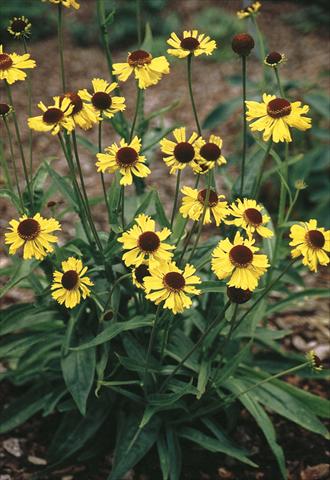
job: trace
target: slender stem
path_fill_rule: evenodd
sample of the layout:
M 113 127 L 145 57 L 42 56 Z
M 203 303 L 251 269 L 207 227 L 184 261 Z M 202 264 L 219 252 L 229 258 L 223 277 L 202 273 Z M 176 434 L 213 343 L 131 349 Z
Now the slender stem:
M 63 14 L 62 5 L 60 2 L 58 5 L 58 43 L 59 47 L 60 63 L 61 81 L 63 93 L 67 92 L 66 91 L 65 71 L 64 64 L 64 59 L 63 38 Z
M 87 192 L 85 185 L 82 171 L 79 157 L 75 131 L 73 131 L 72 134 L 73 144 L 76 162 L 77 167 L 81 185 L 86 211 L 90 226 L 96 243 L 101 254 L 103 255 L 103 248 L 101 243 L 93 221 L 89 205 Z
M 175 194 L 172 212 L 171 219 L 170 227 L 172 231 L 172 229 L 176 212 L 178 197 L 180 185 L 181 174 L 181 170 L 179 169 L 177 173 L 177 177 L 176 184 Z
M 195 220 L 185 241 L 185 243 L 182 252 L 178 261 L 178 266 L 180 265 L 182 261 L 188 246 L 191 238 L 195 229 L 198 224 L 198 221 Z
M 30 206 L 33 211 L 33 195 L 29 179 L 27 167 L 21 138 L 16 114 L 13 102 L 11 91 L 9 84 L 5 80 L 5 84 L 7 91 L 8 97 L 10 105 L 13 107 L 12 115 L 13 117 L 16 134 L 20 152 L 22 163 L 25 179 L 28 193 L 30 201 Z
M 268 143 L 260 168 L 259 173 L 254 189 L 254 193 L 253 195 L 256 200 L 258 199 L 262 182 L 266 161 L 272 147 L 272 142 L 273 144 L 272 138 L 271 138 Z
M 194 99 L 192 87 L 192 73 L 191 69 L 192 59 L 192 54 L 190 54 L 187 58 L 188 81 L 189 91 L 192 107 L 195 119 L 197 130 L 199 135 L 201 136 L 202 132 L 198 117 Z
M 158 325 L 158 322 L 160 314 L 161 303 L 160 303 L 157 308 L 153 325 L 150 337 L 147 351 L 145 367 L 143 384 L 145 385 L 146 383 L 146 379 L 148 374 L 149 368 L 149 364 L 151 353 L 153 347 L 157 329 Z
M 277 83 L 279 92 L 282 98 L 285 98 L 285 96 L 283 88 L 281 84 L 278 70 L 276 66 L 275 65 L 274 69 Z
M 243 96 L 242 94 L 243 100 L 243 143 L 242 158 L 241 169 L 240 196 L 242 196 L 244 187 L 245 167 L 246 158 L 247 140 L 247 130 L 246 107 L 246 67 L 247 57 L 244 55 L 242 55 L 242 90 Z
M 160 388 L 159 393 L 163 392 L 165 388 L 177 372 L 184 364 L 187 360 L 196 350 L 201 344 L 210 332 L 214 329 L 218 322 L 222 320 L 226 312 L 230 305 L 230 301 L 228 301 L 221 311 L 217 314 L 213 321 L 211 322 L 203 333 L 199 338 L 195 345 L 192 348 L 183 358 L 178 364 L 168 377 L 165 379 Z
M 140 101 L 141 94 L 141 90 L 138 86 L 138 83 L 137 86 L 137 90 L 136 103 L 134 117 L 133 122 L 131 126 L 130 134 L 129 139 L 129 143 L 132 141 L 136 124 L 138 116 Z
M 285 143 L 285 155 L 284 160 L 282 164 L 282 176 L 284 180 L 285 181 L 284 183 L 281 178 L 280 198 L 278 216 L 278 225 L 282 225 L 285 215 L 286 202 L 287 192 L 285 182 L 286 182 L 287 185 L 288 181 L 288 143 Z
M 107 192 L 103 171 L 99 174 L 101 175 L 101 179 L 103 192 L 105 203 L 107 210 L 109 223 L 110 221 L 110 209 L 107 196 Z M 102 129 L 103 121 L 99 121 L 98 128 L 98 150 L 100 154 L 102 151 Z
M 123 185 L 121 188 L 121 216 L 122 228 L 125 229 L 125 188 Z
M 12 139 L 11 134 L 6 117 L 3 117 L 4 122 L 8 138 L 10 151 L 11 159 L 13 167 L 17 190 L 22 210 L 22 212 L 25 212 L 25 208 L 21 191 L 20 187 L 19 182 L 17 167 L 13 149 Z
M 31 73 L 27 78 L 27 82 L 28 102 L 28 112 L 30 118 L 32 115 L 32 86 Z M 29 166 L 30 172 L 30 178 L 32 182 L 33 174 L 33 158 L 32 137 L 32 129 L 29 129 L 29 157 L 30 162 Z M 23 35 L 23 41 L 24 51 L 27 55 L 28 52 L 26 39 Z

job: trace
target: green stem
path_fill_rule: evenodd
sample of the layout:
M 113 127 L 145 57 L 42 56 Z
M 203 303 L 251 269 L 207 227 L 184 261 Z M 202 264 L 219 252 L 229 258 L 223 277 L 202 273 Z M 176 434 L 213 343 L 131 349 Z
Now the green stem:
M 278 216 L 278 225 L 282 225 L 285 215 L 285 214 L 287 191 L 285 183 L 288 184 L 288 143 L 285 143 L 285 155 L 284 160 L 282 164 L 282 176 L 284 180 L 284 183 L 281 178 L 280 197 Z
M 137 90 L 136 103 L 134 117 L 133 122 L 131 126 L 130 134 L 129 139 L 129 143 L 132 141 L 136 124 L 138 116 L 140 101 L 141 94 L 141 90 L 138 86 L 138 83 L 137 86 Z
M 243 100 L 243 149 L 242 154 L 241 173 L 240 192 L 240 196 L 242 196 L 244 187 L 245 167 L 246 158 L 247 140 L 247 130 L 246 107 L 246 67 L 247 57 L 244 55 L 242 55 L 242 84 L 243 96 L 242 94 Z
M 13 149 L 12 139 L 11 134 L 6 117 L 3 117 L 4 122 L 8 138 L 10 151 L 11 159 L 13 167 L 17 190 L 22 210 L 23 214 L 25 211 L 25 209 L 22 195 L 20 187 L 19 182 L 17 167 Z
M 146 385 L 146 381 L 149 369 L 149 364 L 151 353 L 153 347 L 157 329 L 158 325 L 158 322 L 160 314 L 161 303 L 160 303 L 157 308 L 153 325 L 150 337 L 147 351 L 145 367 L 143 384 Z
M 268 158 L 273 143 L 272 138 L 270 138 L 263 158 L 261 164 L 258 177 L 254 188 L 254 192 L 253 197 L 257 200 L 259 196 L 260 192 L 261 185 L 267 158 Z
M 31 77 L 32 76 L 28 75 L 27 80 L 28 103 L 28 112 L 30 118 L 32 115 L 32 84 Z M 29 154 L 30 166 L 29 164 L 30 170 L 30 178 L 32 182 L 33 176 L 33 158 L 32 137 L 32 129 L 29 129 Z M 27 44 L 25 37 L 23 35 L 23 39 L 24 51 L 26 54 L 28 53 Z
M 190 240 L 197 225 L 198 225 L 198 221 L 195 220 L 186 239 L 183 250 L 178 261 L 178 266 L 180 265 L 184 257 L 186 251 L 190 242 Z
M 63 93 L 67 92 L 66 91 L 65 71 L 64 64 L 64 59 L 63 38 L 63 14 L 62 5 L 60 2 L 58 5 L 58 43 L 59 47 L 60 63 L 61 81 Z
M 121 206 L 121 219 L 123 231 L 125 228 L 125 188 L 123 185 L 121 188 L 121 199 L 122 197 Z
M 279 75 L 277 67 L 275 65 L 274 69 L 277 83 L 279 92 L 282 98 L 285 98 L 285 96 L 283 88 L 281 84 Z
M 187 58 L 188 81 L 189 91 L 192 107 L 195 119 L 197 130 L 200 137 L 202 133 L 202 132 L 198 117 L 194 99 L 192 87 L 192 73 L 191 69 L 192 59 L 192 54 L 190 54 Z
M 108 300 L 104 306 L 104 311 L 106 312 L 108 309 L 111 302 L 111 299 L 114 291 L 118 284 L 122 282 L 123 280 L 132 276 L 132 272 L 125 274 L 120 277 L 114 282 L 109 294 Z
M 107 209 L 108 215 L 108 219 L 109 223 L 111 222 L 110 215 L 110 209 L 107 196 L 107 191 L 103 172 L 100 172 L 102 185 L 103 192 L 105 203 Z M 102 151 L 102 128 L 103 120 L 99 121 L 98 130 L 98 150 L 100 154 Z
M 176 185 L 175 194 L 172 212 L 171 218 L 170 229 L 172 230 L 173 225 L 176 212 L 178 198 L 180 185 L 181 171 L 179 168 L 177 175 Z
M 15 110 L 12 96 L 11 91 L 9 84 L 5 80 L 5 84 L 7 91 L 9 102 L 13 109 L 12 113 L 18 144 L 20 152 L 22 163 L 27 189 L 30 201 L 30 206 L 33 211 L 33 194 L 32 192 L 28 174 L 28 171 L 25 158 L 24 153 L 21 137 L 16 114 Z
M 177 372 L 184 364 L 187 360 L 197 349 L 202 343 L 207 336 L 216 326 L 218 322 L 222 320 L 226 312 L 230 305 L 230 301 L 228 301 L 221 311 L 218 314 L 215 318 L 208 326 L 196 343 L 188 353 L 182 359 L 171 373 L 164 381 L 159 389 L 159 393 L 163 392 L 165 388 Z

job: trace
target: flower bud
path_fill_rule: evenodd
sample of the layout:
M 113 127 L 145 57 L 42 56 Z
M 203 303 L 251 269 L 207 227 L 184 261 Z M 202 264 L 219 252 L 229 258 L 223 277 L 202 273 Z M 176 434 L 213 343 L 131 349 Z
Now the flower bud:
M 272 52 L 271 52 L 265 57 L 264 62 L 267 65 L 271 67 L 275 67 L 286 60 L 286 59 L 285 55 L 275 51 L 274 51 Z
M 307 188 L 307 184 L 305 183 L 303 179 L 300 179 L 296 180 L 296 181 L 294 185 L 297 190 L 302 190 Z
M 239 33 L 234 36 L 232 40 L 232 48 L 234 52 L 241 56 L 248 56 L 253 48 L 255 44 L 254 40 L 250 34 L 246 33 Z
M 227 295 L 231 302 L 234 303 L 239 304 L 243 304 L 249 301 L 250 300 L 252 296 L 252 292 L 249 290 L 244 290 L 240 288 L 232 287 L 227 287 Z
M 5 117 L 9 112 L 10 114 L 11 108 L 11 106 L 7 104 L 3 103 L 0 103 L 0 116 Z

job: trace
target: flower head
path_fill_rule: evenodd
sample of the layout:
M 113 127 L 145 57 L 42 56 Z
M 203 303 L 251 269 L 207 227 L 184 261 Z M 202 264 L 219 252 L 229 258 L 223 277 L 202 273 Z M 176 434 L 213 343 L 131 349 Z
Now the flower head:
M 266 271 L 269 266 L 268 260 L 266 255 L 256 253 L 259 249 L 253 246 L 255 240 L 251 239 L 244 239 L 237 231 L 233 243 L 227 238 L 219 242 L 212 254 L 212 269 L 216 275 L 220 280 L 230 277 L 227 283 L 228 287 L 234 287 L 252 291 L 257 287 L 259 279 Z
M 163 75 L 169 73 L 169 64 L 165 56 L 153 58 L 149 52 L 142 50 L 137 50 L 128 54 L 127 62 L 123 63 L 115 63 L 113 66 L 113 74 L 117 76 L 120 81 L 126 81 L 133 72 L 138 83 L 139 89 L 144 89 L 158 83 Z
M 135 286 L 141 289 L 144 289 L 144 278 L 150 275 L 149 266 L 149 262 L 147 261 L 143 261 L 143 262 L 132 270 L 132 281 Z
M 78 9 L 80 8 L 80 4 L 75 0 L 48 0 L 51 3 L 56 4 L 60 4 L 68 8 L 73 7 L 74 9 Z M 43 2 L 48 1 L 46 0 L 42 0 Z
M 14 17 L 10 21 L 7 30 L 10 34 L 16 38 L 28 38 L 31 32 L 31 24 L 29 20 L 24 16 L 20 16 L 22 17 Z
M 23 70 L 28 69 L 35 68 L 36 64 L 34 60 L 30 59 L 30 54 L 19 55 L 15 53 L 10 54 L 3 52 L 3 47 L 4 46 L 0 45 L 0 80 L 6 80 L 8 84 L 12 84 L 18 81 L 26 80 L 25 79 L 27 75 Z
M 118 241 L 123 244 L 123 249 L 128 250 L 123 256 L 123 260 L 127 266 L 135 265 L 136 267 L 142 264 L 144 260 L 148 260 L 150 266 L 165 261 L 169 261 L 173 255 L 170 251 L 176 247 L 163 242 L 164 240 L 170 236 L 171 232 L 168 228 L 164 228 L 160 231 L 155 231 L 155 221 L 148 216 L 141 214 L 135 219 L 135 225 L 119 237 Z
M 255 44 L 253 37 L 247 33 L 238 33 L 233 37 L 232 42 L 232 47 L 233 51 L 239 55 L 244 57 L 248 56 L 253 48 L 254 48 Z
M 12 106 L 5 103 L 0 103 L 0 116 L 4 118 L 5 117 L 10 114 L 13 110 Z
M 263 207 L 254 200 L 244 198 L 243 201 L 239 199 L 232 203 L 229 209 L 229 214 L 236 218 L 232 220 L 226 220 L 225 223 L 234 225 L 243 228 L 247 233 L 250 238 L 255 233 L 256 233 L 265 238 L 269 238 L 273 236 L 273 231 L 264 226 L 269 222 L 270 218 L 268 215 L 262 213 Z
M 43 115 L 28 118 L 28 126 L 33 130 L 44 132 L 51 132 L 52 136 L 58 134 L 63 128 L 69 132 L 71 132 L 75 127 L 74 121 L 71 115 L 74 108 L 74 106 L 69 98 L 62 99 L 58 96 L 53 98 L 54 104 L 48 107 L 43 104 L 43 102 L 39 102 L 38 106 L 43 113 Z
M 261 7 L 261 3 L 259 1 L 255 1 L 245 8 L 241 10 L 237 11 L 237 15 L 239 19 L 243 19 L 248 17 L 252 15 L 254 15 L 258 13 Z
M 141 141 L 136 135 L 130 143 L 128 143 L 122 138 L 119 145 L 115 143 L 105 149 L 106 153 L 101 153 L 97 154 L 98 161 L 96 163 L 98 173 L 99 172 L 106 173 L 113 173 L 118 169 L 122 176 L 120 182 L 121 185 L 131 185 L 133 180 L 133 175 L 140 177 L 147 177 L 151 172 L 149 168 L 145 165 L 145 156 L 139 155 L 141 147 Z
M 293 225 L 290 230 L 290 237 L 292 240 L 289 245 L 295 247 L 291 252 L 292 258 L 296 258 L 302 255 L 303 257 L 302 263 L 312 271 L 317 272 L 318 263 L 321 265 L 327 265 L 330 261 L 329 256 L 327 252 L 330 252 L 330 230 L 325 231 L 325 229 L 321 227 L 317 227 L 317 222 L 314 218 L 307 222 L 303 222 Z
M 146 297 L 157 305 L 164 301 L 164 308 L 170 309 L 174 314 L 181 313 L 192 305 L 191 299 L 187 294 L 197 295 L 202 292 L 194 286 L 200 284 L 201 280 L 198 276 L 194 275 L 196 270 L 192 265 L 187 264 L 183 270 L 179 269 L 174 262 L 164 262 L 156 266 L 150 266 L 150 276 L 144 277 L 145 290 L 147 294 Z
M 9 222 L 11 232 L 5 234 L 5 243 L 10 245 L 9 252 L 12 256 L 21 247 L 23 247 L 23 259 L 30 259 L 34 257 L 38 260 L 42 260 L 46 255 L 54 250 L 54 248 L 52 244 L 57 242 L 57 237 L 51 233 L 61 229 L 59 222 L 53 218 L 45 219 L 38 213 L 32 217 L 28 217 L 25 215 L 21 216 L 18 221 L 14 219 Z
M 318 372 L 322 370 L 323 368 L 322 363 L 320 359 L 316 354 L 314 350 L 310 350 L 306 355 L 306 359 L 310 362 L 310 366 L 313 371 Z
M 52 293 L 52 297 L 60 304 L 64 303 L 66 308 L 73 308 L 81 302 L 81 297 L 84 299 L 91 294 L 89 287 L 94 285 L 90 278 L 85 275 L 88 269 L 84 267 L 82 261 L 73 257 L 69 257 L 68 259 L 62 262 L 62 272 L 56 270 L 53 274 L 54 280 L 51 287 Z
M 250 125 L 251 131 L 263 131 L 263 137 L 264 141 L 268 141 L 271 137 L 275 143 L 282 142 L 292 142 L 290 130 L 290 126 L 303 131 L 311 128 L 311 118 L 302 116 L 310 110 L 307 105 L 301 106 L 301 102 L 290 102 L 286 99 L 277 97 L 272 95 L 263 94 L 263 102 L 245 101 L 248 109 L 246 116 L 248 121 L 254 121 Z
M 221 137 L 211 134 L 208 142 L 201 138 L 198 143 L 199 149 L 197 149 L 196 160 L 193 166 L 193 170 L 197 173 L 206 173 L 210 169 L 214 168 L 216 165 L 220 166 L 227 163 L 227 162 L 223 155 L 221 150 L 223 141 L 222 141 Z
M 252 292 L 249 290 L 244 290 L 240 288 L 232 287 L 227 287 L 227 295 L 231 302 L 234 303 L 239 304 L 243 304 L 249 301 L 252 297 Z
M 173 130 L 173 134 L 175 142 L 165 138 L 160 141 L 161 150 L 166 156 L 164 160 L 167 166 L 170 167 L 170 174 L 174 174 L 178 170 L 182 170 L 188 165 L 196 168 L 197 151 L 199 151 L 201 140 L 197 133 L 193 133 L 187 141 L 186 136 L 186 129 L 183 127 Z
M 82 100 L 90 103 L 98 114 L 101 114 L 111 119 L 116 113 L 120 111 L 124 111 L 126 107 L 125 102 L 125 98 L 117 96 L 111 96 L 110 93 L 117 88 L 118 84 L 114 82 L 110 84 L 105 80 L 98 78 L 94 78 L 92 81 L 93 90 L 93 94 L 90 94 L 86 89 L 78 91 L 78 94 Z
M 83 130 L 87 130 L 93 127 L 94 124 L 100 121 L 99 113 L 94 109 L 92 105 L 84 102 L 83 101 L 78 92 L 68 92 L 60 97 L 60 101 L 62 102 L 68 98 L 73 108 L 70 114 L 75 124 L 82 128 Z
M 184 218 L 189 218 L 195 221 L 199 220 L 202 214 L 207 196 L 207 189 L 197 190 L 186 186 L 181 189 L 181 191 L 184 195 L 182 201 L 182 205 L 180 208 L 180 212 Z M 228 215 L 227 201 L 221 201 L 221 199 L 225 198 L 224 195 L 218 195 L 214 190 L 210 189 L 208 204 L 206 208 L 203 224 L 207 224 L 212 223 L 211 212 L 213 216 L 217 227 L 223 219 Z
M 204 34 L 199 34 L 197 30 L 184 31 L 181 39 L 175 34 L 177 33 L 172 32 L 170 38 L 166 41 L 172 48 L 168 49 L 167 52 L 172 55 L 182 59 L 190 55 L 198 56 L 202 54 L 211 55 L 213 51 L 216 47 L 216 42 L 209 37 Z
M 271 52 L 265 57 L 264 62 L 267 65 L 271 67 L 276 67 L 283 62 L 287 61 L 286 60 L 286 56 L 285 55 L 275 51 L 274 51 L 272 52 Z

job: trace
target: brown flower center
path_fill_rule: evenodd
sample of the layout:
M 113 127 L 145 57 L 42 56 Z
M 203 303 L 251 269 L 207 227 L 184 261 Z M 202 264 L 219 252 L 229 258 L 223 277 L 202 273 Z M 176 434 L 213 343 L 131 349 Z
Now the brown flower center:
M 64 98 L 68 98 L 70 99 L 73 106 L 73 109 L 71 114 L 74 115 L 80 112 L 83 108 L 83 102 L 79 95 L 75 92 L 68 92 L 66 93 L 60 97 L 63 101 Z
M 192 161 L 195 155 L 195 151 L 193 146 L 188 142 L 180 142 L 175 146 L 174 151 L 174 155 L 177 161 L 184 164 L 188 163 Z
M 120 167 L 128 167 L 133 165 L 137 162 L 138 158 L 138 154 L 134 148 L 130 147 L 122 147 L 117 151 L 116 156 L 116 160 Z
M 165 285 L 166 286 L 171 290 L 175 291 L 179 291 L 183 289 L 185 286 L 185 282 L 186 284 L 184 277 L 181 273 L 177 272 L 170 272 L 165 275 L 163 280 Z
M 146 64 L 150 64 L 152 60 L 152 55 L 146 51 L 142 50 L 136 50 L 129 54 L 127 61 L 130 66 L 134 67 L 138 66 L 142 66 Z
M 208 204 L 209 207 L 213 207 L 217 205 L 218 201 L 218 196 L 216 192 L 212 190 L 210 190 Z M 204 189 L 198 192 L 198 197 L 197 197 L 199 202 L 204 205 L 207 195 L 207 189 Z
M 253 258 L 253 254 L 251 250 L 247 247 L 244 245 L 236 245 L 230 250 L 229 255 L 231 262 L 237 267 L 246 267 L 252 262 Z
M 160 240 L 158 236 L 155 232 L 149 231 L 143 233 L 139 236 L 138 243 L 138 244 L 140 248 L 143 252 L 150 253 L 155 252 L 158 248 L 160 244 Z
M 61 282 L 63 287 L 67 290 L 72 290 L 77 286 L 79 282 L 79 278 L 78 273 L 74 270 L 68 270 L 63 274 Z
M 266 57 L 266 62 L 271 65 L 275 65 L 281 61 L 282 60 L 282 56 L 279 52 L 273 51 L 274 52 L 270 52 Z
M 232 287 L 227 287 L 227 295 L 231 302 L 239 304 L 243 304 L 250 300 L 252 296 L 252 292 L 249 290 L 244 290 L 240 288 Z
M 200 155 L 207 161 L 216 161 L 221 155 L 221 149 L 215 144 L 211 142 L 209 142 L 202 146 L 200 150 Z
M 111 106 L 112 102 L 111 96 L 105 92 L 96 92 L 92 97 L 92 103 L 96 109 L 101 110 L 105 110 L 109 108 Z
M 280 118 L 289 115 L 291 112 L 291 105 L 289 101 L 285 99 L 281 98 L 276 98 L 272 100 L 267 104 L 267 114 L 273 118 Z
M 256 209 L 254 208 L 247 208 L 244 213 L 244 217 L 247 223 L 254 225 L 252 226 L 257 226 L 261 225 L 263 220 L 262 217 L 261 213 Z
M 20 33 L 24 32 L 24 31 L 27 26 L 27 24 L 24 20 L 20 19 L 16 19 L 11 23 L 10 27 L 12 31 L 16 33 Z
M 55 124 L 62 120 L 64 113 L 58 108 L 53 107 L 55 108 L 50 108 L 46 110 L 43 115 L 43 121 L 48 124 Z
M 186 50 L 193 51 L 197 49 L 199 47 L 200 43 L 196 38 L 190 37 L 186 37 L 181 40 L 181 48 L 185 49 Z
M 147 265 L 143 264 L 140 264 L 135 270 L 135 276 L 137 281 L 141 284 L 143 284 L 143 281 L 146 276 L 150 276 L 150 273 Z
M 253 37 L 247 33 L 239 33 L 234 36 L 232 42 L 232 48 L 234 52 L 240 55 L 245 56 L 249 55 L 255 44 Z
M 312 230 L 306 233 L 306 240 L 309 245 L 313 248 L 320 249 L 324 246 L 325 242 L 325 238 L 322 232 L 321 232 L 317 230 Z
M 8 69 L 12 66 L 13 62 L 9 55 L 5 53 L 0 53 L 0 70 L 4 70 Z
M 40 229 L 40 225 L 35 219 L 31 218 L 27 218 L 19 223 L 17 230 L 19 237 L 23 239 L 24 240 L 34 240 L 39 235 Z
M 0 114 L 1 116 L 5 116 L 10 110 L 10 106 L 7 104 L 0 103 Z

